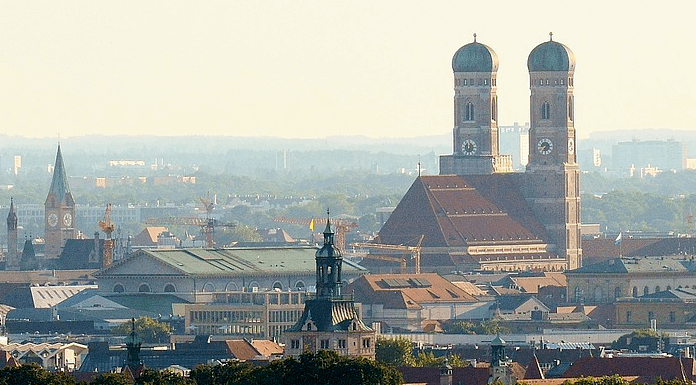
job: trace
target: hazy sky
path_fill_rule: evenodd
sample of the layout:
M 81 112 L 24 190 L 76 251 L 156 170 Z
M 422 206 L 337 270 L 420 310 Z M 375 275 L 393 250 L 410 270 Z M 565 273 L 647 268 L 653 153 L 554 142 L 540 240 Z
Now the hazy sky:
M 374 137 L 407 137 L 452 132 L 452 54 L 476 33 L 479 41 L 492 47 L 499 55 L 498 88 L 500 125 L 529 120 L 529 93 L 526 63 L 528 53 L 554 31 L 554 39 L 567 45 L 576 53 L 576 127 L 581 138 L 594 131 L 624 128 L 696 128 L 696 92 L 694 6 L 690 1 L 519 1 L 381 1 L 377 0 L 355 1 L 94 1 L 0 1 L 0 133 L 38 137 L 72 136 L 93 133 L 112 134 L 209 135 L 309 137 L 336 135 L 364 135 Z

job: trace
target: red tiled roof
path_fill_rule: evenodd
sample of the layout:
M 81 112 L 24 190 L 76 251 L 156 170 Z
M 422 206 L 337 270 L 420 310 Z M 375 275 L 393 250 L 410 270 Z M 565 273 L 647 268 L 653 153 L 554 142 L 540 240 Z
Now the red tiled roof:
M 230 353 L 234 358 L 245 361 L 250 360 L 261 355 L 247 340 L 226 340 L 225 343 Z
M 466 246 L 472 244 L 511 244 L 544 243 L 549 238 L 544 227 L 535 216 L 521 193 L 518 176 L 514 174 L 494 174 L 492 175 L 462 176 L 447 175 L 443 176 L 422 176 L 416 179 L 379 233 L 379 238 L 382 243 L 397 244 L 413 244 L 424 234 L 423 247 L 447 247 Z
M 540 366 L 539 362 L 535 354 L 531 361 L 526 370 L 523 379 L 543 379 L 545 378 Z
M 440 385 L 440 368 L 436 368 L 424 367 L 420 368 L 404 367 L 399 367 L 398 370 L 402 373 L 404 382 L 406 384 L 421 383 L 431 385 Z M 473 367 L 469 366 L 464 368 L 454 368 L 452 371 L 452 384 L 481 385 L 488 385 L 489 369 Z
M 620 376 L 635 376 L 655 378 L 659 377 L 666 381 L 675 379 L 685 381 L 694 380 L 692 373 L 693 367 L 693 359 L 685 359 L 678 357 L 666 357 L 662 358 L 642 357 L 618 357 L 610 358 L 582 357 L 575 361 L 567 371 L 563 374 L 562 378 L 573 378 L 583 376 L 601 377 L 616 374 Z
M 347 293 L 354 293 L 356 302 L 367 303 L 381 303 L 387 308 L 410 309 L 420 309 L 422 304 L 444 302 L 477 302 L 475 298 L 455 285 L 435 273 L 425 274 L 385 274 L 363 275 L 348 285 L 346 289 Z M 393 282 L 397 280 L 414 284 L 402 287 L 389 286 L 388 282 Z M 417 282 L 428 283 L 428 285 L 417 286 Z

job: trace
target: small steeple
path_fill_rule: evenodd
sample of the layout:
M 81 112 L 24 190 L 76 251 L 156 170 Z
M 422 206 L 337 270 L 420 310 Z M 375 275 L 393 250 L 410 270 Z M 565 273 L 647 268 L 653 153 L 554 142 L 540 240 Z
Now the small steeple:
M 475 44 L 477 39 L 477 35 L 475 32 L 473 35 L 473 41 Z
M 553 41 L 553 32 L 549 32 L 549 41 Z
M 140 362 L 139 354 L 142 343 L 142 338 L 136 333 L 135 326 L 135 318 L 131 318 L 131 333 L 126 338 L 127 358 L 126 365 L 132 365 L 134 369 Z
M 324 235 L 324 245 L 333 245 L 334 243 L 334 234 L 335 234 L 332 228 L 331 229 L 330 218 L 330 211 L 327 207 L 327 221 L 325 229 L 323 233 Z
M 16 213 L 14 207 L 13 203 L 13 199 L 11 196 L 11 203 L 7 219 L 7 223 L 8 231 L 11 230 L 16 230 L 17 228 L 18 221 Z

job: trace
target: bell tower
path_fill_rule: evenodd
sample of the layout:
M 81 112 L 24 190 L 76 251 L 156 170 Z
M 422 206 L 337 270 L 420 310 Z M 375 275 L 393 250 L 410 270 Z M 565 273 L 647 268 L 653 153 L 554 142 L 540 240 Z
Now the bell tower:
M 452 65 L 454 76 L 454 109 L 453 154 L 440 157 L 440 174 L 475 175 L 512 171 L 511 157 L 499 155 L 497 83 L 498 56 L 491 48 L 476 41 L 476 34 L 474 34 L 474 41 L 461 47 L 453 56 Z
M 528 58 L 528 68 L 530 76 L 530 105 L 529 162 L 526 169 L 527 179 L 526 191 L 528 199 L 536 215 L 544 225 L 556 247 L 555 252 L 566 258 L 568 270 L 580 267 L 582 262 L 580 223 L 579 172 L 575 151 L 576 135 L 574 124 L 574 100 L 573 91 L 575 58 L 571 50 L 566 46 L 553 40 L 551 32 L 549 40 L 534 48 Z
M 70 190 L 64 164 L 60 146 L 59 144 L 54 167 L 54 171 L 50 188 L 45 203 L 45 241 L 44 254 L 47 259 L 58 257 L 66 240 L 76 237 L 76 230 L 74 226 L 75 208 L 74 200 Z

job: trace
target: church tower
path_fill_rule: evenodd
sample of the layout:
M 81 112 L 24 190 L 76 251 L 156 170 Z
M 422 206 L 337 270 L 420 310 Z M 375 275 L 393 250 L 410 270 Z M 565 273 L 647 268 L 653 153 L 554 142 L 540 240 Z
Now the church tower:
M 54 171 L 51 185 L 45 203 L 45 241 L 44 254 L 46 259 L 55 258 L 59 255 L 67 239 L 71 239 L 76 237 L 76 230 L 74 226 L 75 208 L 74 200 L 70 190 L 60 147 L 59 144 L 54 167 Z
M 6 222 L 7 226 L 8 252 L 6 258 L 6 270 L 19 270 L 19 262 L 20 258 L 17 247 L 18 235 L 18 219 L 14 208 L 13 199 L 11 197 L 11 204 Z
M 282 336 L 286 343 L 285 356 L 297 356 L 304 352 L 310 352 L 315 353 L 320 350 L 332 350 L 343 356 L 356 356 L 374 359 L 375 353 L 376 334 L 374 330 L 364 324 L 356 308 L 352 295 L 342 295 L 341 267 L 343 258 L 341 252 L 334 244 L 334 232 L 327 217 L 327 223 L 324 233 L 324 245 L 315 253 L 316 265 L 316 295 L 307 297 L 303 313 L 294 326 L 284 331 Z
M 550 33 L 550 39 L 534 48 L 528 58 L 528 68 L 530 76 L 530 118 L 531 124 L 529 136 L 529 162 L 526 170 L 527 178 L 526 195 L 536 215 L 543 224 L 556 246 L 555 253 L 565 257 L 568 269 L 580 268 L 582 261 L 580 226 L 579 168 L 576 160 L 575 143 L 573 82 L 575 65 L 575 59 L 571 50 L 566 46 L 553 40 Z
M 474 41 L 459 48 L 454 55 L 452 61 L 452 69 L 454 73 L 454 109 L 453 154 L 440 157 L 440 174 L 473 175 L 512 171 L 511 157 L 499 155 L 498 118 L 498 104 L 496 80 L 498 67 L 498 58 L 495 52 L 489 47 L 476 41 L 476 34 L 474 34 Z

